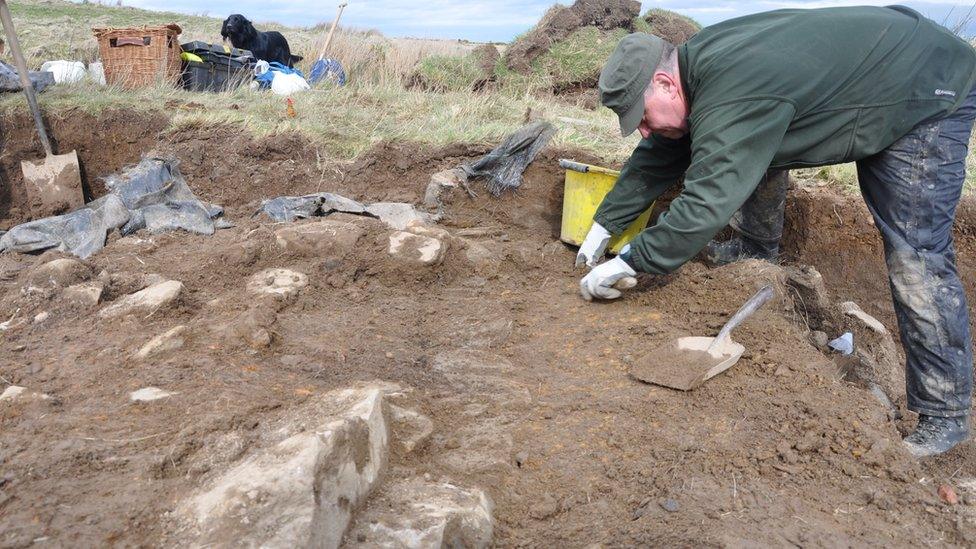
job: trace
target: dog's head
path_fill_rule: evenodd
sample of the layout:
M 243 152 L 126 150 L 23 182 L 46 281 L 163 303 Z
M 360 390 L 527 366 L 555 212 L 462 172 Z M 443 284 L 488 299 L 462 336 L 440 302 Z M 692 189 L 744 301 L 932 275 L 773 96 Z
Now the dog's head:
M 250 43 L 256 35 L 257 31 L 251 22 L 241 14 L 233 14 L 224 20 L 221 30 L 221 35 L 224 40 L 230 39 L 231 43 L 237 48 Z

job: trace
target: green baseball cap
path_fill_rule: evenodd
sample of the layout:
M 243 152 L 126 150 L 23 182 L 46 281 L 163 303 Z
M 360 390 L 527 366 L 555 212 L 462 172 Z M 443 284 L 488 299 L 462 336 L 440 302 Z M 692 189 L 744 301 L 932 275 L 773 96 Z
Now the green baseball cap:
M 640 124 L 644 115 L 644 92 L 650 83 L 665 47 L 665 41 L 658 37 L 644 33 L 634 33 L 626 36 L 620 41 L 601 72 L 598 83 L 601 103 L 618 114 L 622 135 L 626 136 L 634 132 Z

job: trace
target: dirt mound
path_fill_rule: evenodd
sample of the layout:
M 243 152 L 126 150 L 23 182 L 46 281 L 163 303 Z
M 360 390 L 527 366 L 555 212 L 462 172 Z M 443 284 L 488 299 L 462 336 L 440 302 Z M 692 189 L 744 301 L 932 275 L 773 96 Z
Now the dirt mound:
M 495 69 L 501 56 L 497 47 L 492 44 L 483 44 L 472 51 L 470 55 L 473 56 L 477 64 L 480 76 L 473 86 L 474 91 L 482 89 L 489 84 L 495 79 Z
M 678 45 L 685 42 L 701 29 L 697 23 L 686 17 L 671 11 L 659 9 L 655 9 L 648 12 L 644 17 L 649 26 L 649 33 L 664 39 L 674 45 Z
M 504 56 L 505 63 L 508 68 L 524 74 L 530 72 L 532 61 L 547 51 L 555 43 L 567 37 L 574 31 L 582 27 L 591 26 L 604 30 L 623 28 L 632 31 L 634 19 L 639 16 L 640 2 L 633 0 L 577 0 L 571 7 L 555 6 L 548 11 L 534 28 L 507 49 Z

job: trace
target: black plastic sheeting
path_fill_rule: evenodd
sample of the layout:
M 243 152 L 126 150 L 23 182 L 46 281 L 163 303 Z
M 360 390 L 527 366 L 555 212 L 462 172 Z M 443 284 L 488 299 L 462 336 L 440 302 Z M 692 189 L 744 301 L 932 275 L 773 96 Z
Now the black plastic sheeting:
M 110 194 L 87 204 L 82 208 L 66 214 L 28 222 L 14 227 L 0 237 L 0 252 L 16 252 L 25 253 L 36 252 L 54 248 L 65 252 L 69 252 L 81 258 L 86 258 L 103 248 L 108 232 L 121 227 L 130 220 L 130 213 L 118 196 Z
M 22 91 L 22 86 L 20 82 L 18 74 L 15 68 L 8 64 L 0 61 L 0 92 L 13 92 Z M 36 92 L 44 91 L 47 87 L 55 84 L 54 73 L 45 71 L 31 71 L 27 74 Z
M 486 178 L 485 187 L 493 196 L 498 197 L 506 190 L 514 191 L 521 185 L 523 172 L 554 135 L 556 130 L 550 123 L 541 120 L 525 126 L 510 135 L 494 149 L 473 163 L 460 166 L 471 178 Z
M 204 203 L 193 194 L 179 170 L 176 160 L 154 158 L 145 158 L 137 165 L 127 169 L 120 175 L 113 175 L 106 179 L 106 187 L 114 194 L 119 196 L 131 214 L 131 218 L 121 229 L 122 235 L 129 235 L 143 228 L 154 234 L 180 229 L 195 233 L 210 235 L 218 228 L 226 226 L 222 219 L 223 209 L 219 206 Z
M 0 236 L 0 252 L 37 252 L 54 248 L 85 259 L 103 248 L 108 234 L 118 228 L 123 236 L 145 229 L 154 234 L 180 229 L 194 233 L 210 235 L 217 229 L 232 226 L 221 218 L 223 211 L 221 207 L 200 201 L 187 186 L 175 160 L 156 158 L 144 158 L 139 164 L 125 170 L 122 174 L 109 177 L 106 182 L 109 193 L 77 210 L 66 214 L 33 221 L 16 226 Z
M 295 220 L 327 215 L 334 212 L 339 212 L 362 215 L 367 213 L 366 207 L 359 202 L 331 193 L 317 193 L 301 196 L 285 196 L 263 201 L 261 206 L 254 216 L 264 212 L 271 220 L 278 222 L 290 222 Z

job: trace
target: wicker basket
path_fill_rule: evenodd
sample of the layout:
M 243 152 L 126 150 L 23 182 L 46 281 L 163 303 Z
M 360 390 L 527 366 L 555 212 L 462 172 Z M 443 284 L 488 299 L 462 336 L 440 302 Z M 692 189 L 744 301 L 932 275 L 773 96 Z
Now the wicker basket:
M 161 83 L 175 85 L 179 79 L 181 67 L 181 49 L 178 38 L 182 30 L 177 24 L 161 26 L 152 26 L 121 28 L 94 28 L 93 32 L 97 40 L 107 83 L 120 85 L 127 88 L 145 87 Z

